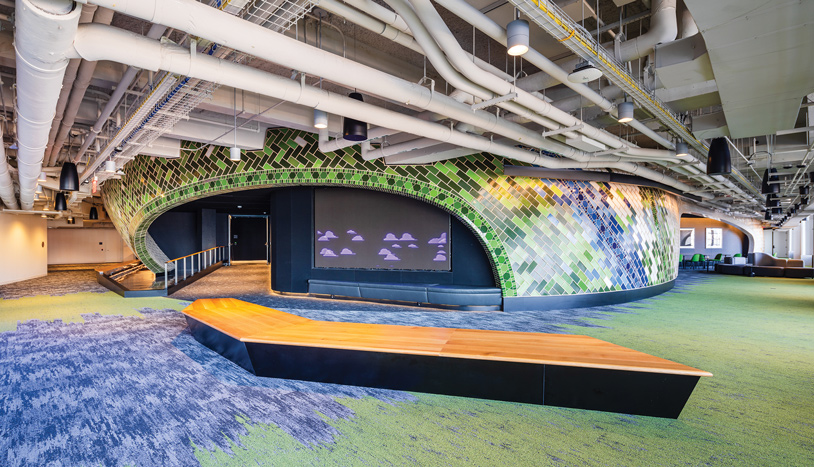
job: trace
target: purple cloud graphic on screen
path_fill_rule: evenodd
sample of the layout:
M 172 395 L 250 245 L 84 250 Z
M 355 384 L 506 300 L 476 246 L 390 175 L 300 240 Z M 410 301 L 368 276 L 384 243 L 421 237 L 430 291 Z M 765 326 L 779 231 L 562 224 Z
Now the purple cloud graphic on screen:
M 439 254 L 433 259 L 433 261 L 438 262 L 442 262 L 446 261 L 446 256 Z
M 399 240 L 395 235 L 391 233 L 387 233 L 383 240 L 384 241 L 397 241 Z
M 355 255 L 355 253 L 350 250 L 351 249 L 345 248 L 341 250 L 340 255 Z
M 438 249 L 437 254 L 446 255 L 446 252 L 443 250 L 439 250 Z
M 393 244 L 392 247 L 395 248 L 401 248 L 403 247 L 397 244 Z
M 412 248 L 417 249 L 418 247 L 418 246 L 414 244 L 410 244 L 409 243 L 408 248 Z
M 378 255 L 390 255 L 392 254 L 390 250 L 384 248 L 379 251 Z
M 356 235 L 357 233 L 356 231 L 352 230 L 348 230 L 346 233 L 350 235 Z
M 319 230 L 317 232 L 318 235 L 323 235 L 323 232 Z
M 442 233 L 439 237 L 433 238 L 427 242 L 430 244 L 446 244 L 447 242 L 447 237 L 446 233 Z
M 364 238 L 360 235 L 356 235 L 350 240 L 356 242 L 360 242 L 364 241 Z
M 337 256 L 332 250 L 325 248 L 324 248 L 320 251 L 320 255 L 321 255 L 324 257 L 337 257 Z
M 393 254 L 389 254 L 383 259 L 386 261 L 400 261 L 400 259 L 394 255 Z
M 407 233 L 403 233 L 402 237 L 401 235 L 400 241 L 416 241 L 416 240 L 411 234 Z
M 317 241 L 324 242 L 330 241 L 331 239 L 335 239 L 339 238 L 332 232 L 333 231 L 327 230 L 324 235 L 320 236 Z

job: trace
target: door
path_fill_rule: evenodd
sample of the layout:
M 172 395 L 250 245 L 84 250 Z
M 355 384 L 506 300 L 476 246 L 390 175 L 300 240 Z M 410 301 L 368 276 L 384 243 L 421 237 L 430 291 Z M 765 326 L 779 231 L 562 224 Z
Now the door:
M 772 233 L 773 243 L 772 256 L 783 258 L 788 257 L 789 250 L 788 231 L 782 230 L 773 230 Z
M 231 257 L 233 261 L 263 260 L 268 261 L 268 243 L 267 216 L 250 217 L 242 216 L 230 216 L 230 229 Z

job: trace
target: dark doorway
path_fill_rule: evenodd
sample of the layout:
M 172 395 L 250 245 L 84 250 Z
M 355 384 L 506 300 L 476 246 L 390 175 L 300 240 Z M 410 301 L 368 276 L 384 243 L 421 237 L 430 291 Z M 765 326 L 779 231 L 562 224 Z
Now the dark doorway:
M 263 260 L 268 262 L 268 229 L 267 225 L 268 221 L 267 216 L 233 216 L 230 216 L 230 237 L 231 259 L 235 261 Z

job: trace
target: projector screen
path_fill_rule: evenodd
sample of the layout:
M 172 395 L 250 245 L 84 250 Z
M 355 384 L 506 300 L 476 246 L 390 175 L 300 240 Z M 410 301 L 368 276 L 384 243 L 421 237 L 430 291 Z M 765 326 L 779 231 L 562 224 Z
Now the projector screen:
M 367 190 L 328 188 L 319 188 L 315 190 L 314 226 L 315 268 L 337 268 L 450 271 L 450 218 L 448 213 L 413 199 Z

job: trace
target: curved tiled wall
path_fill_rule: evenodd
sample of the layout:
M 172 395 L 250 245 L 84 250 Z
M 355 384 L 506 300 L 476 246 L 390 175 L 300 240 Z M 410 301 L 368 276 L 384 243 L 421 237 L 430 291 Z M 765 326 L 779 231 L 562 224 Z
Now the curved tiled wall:
M 485 154 L 420 166 L 387 166 L 381 160 L 363 161 L 356 146 L 330 154 L 319 153 L 316 134 L 285 129 L 269 131 L 265 150 L 247 153 L 239 164 L 228 161 L 228 149 L 220 148 L 204 158 L 204 148 L 182 151 L 183 157 L 173 160 L 138 157 L 127 166 L 127 174 L 120 180 L 107 181 L 102 191 L 108 213 L 129 245 L 149 268 L 160 272 L 164 267 L 150 256 L 145 237 L 150 223 L 163 213 L 185 202 L 225 192 L 276 186 L 317 185 L 346 186 L 386 191 L 421 199 L 454 214 L 477 235 L 487 251 L 504 297 L 538 297 L 635 290 L 668 283 L 676 277 L 678 210 L 676 197 L 657 188 L 613 183 L 551 180 L 503 176 L 503 159 Z

